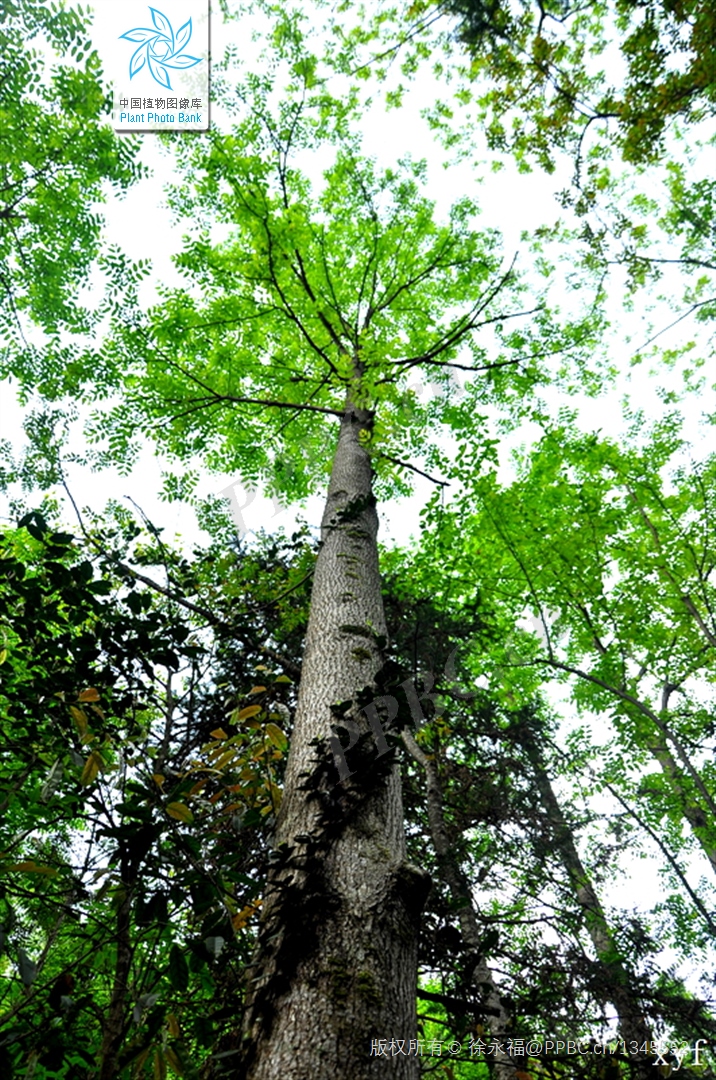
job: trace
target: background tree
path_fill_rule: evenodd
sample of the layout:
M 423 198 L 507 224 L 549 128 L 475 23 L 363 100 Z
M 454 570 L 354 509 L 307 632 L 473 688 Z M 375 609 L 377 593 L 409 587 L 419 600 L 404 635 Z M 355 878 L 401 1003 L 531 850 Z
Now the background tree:
M 1 373 L 27 379 L 31 370 L 37 386 L 49 393 L 61 392 L 66 385 L 63 367 L 71 359 L 66 340 L 62 349 L 57 336 L 61 328 L 87 329 L 93 318 L 77 297 L 100 251 L 102 220 L 97 210 L 110 184 L 115 193 L 121 193 L 142 174 L 136 159 L 137 141 L 116 136 L 107 121 L 109 105 L 99 59 L 88 37 L 86 14 L 81 7 L 36 4 L 23 0 L 5 0 L 0 13 L 0 106 L 4 118 L 0 140 L 0 331 L 3 337 Z M 51 336 L 39 348 L 30 329 L 33 323 Z
M 634 3 L 630 1 L 594 5 L 588 10 L 557 0 L 551 3 L 507 3 L 478 0 L 452 0 L 445 7 L 460 20 L 458 35 L 471 57 L 471 76 L 483 83 L 478 105 L 494 145 L 507 145 L 519 155 L 536 156 L 548 167 L 553 163 L 555 148 L 581 145 L 585 133 L 593 124 L 601 127 L 619 147 L 624 158 L 632 162 L 655 161 L 663 150 L 663 134 L 677 117 L 691 125 L 712 114 L 716 98 L 715 28 L 712 8 L 701 0 L 675 4 L 667 2 Z M 507 121 L 518 102 L 520 118 L 517 123 Z M 621 65 L 609 62 L 618 50 Z
M 248 645 L 246 609 L 273 607 L 272 589 L 249 595 L 247 580 L 257 581 L 238 548 L 207 549 L 194 567 L 120 511 L 78 542 L 34 514 L 3 537 L 1 605 L 4 638 L 2 700 L 4 743 L 0 767 L 2 834 L 1 964 L 3 983 L 0 1043 L 3 1075 L 98 1077 L 141 1076 L 146 1069 L 191 1077 L 235 1017 L 224 999 L 238 988 L 251 946 L 245 928 L 257 914 L 267 858 L 266 840 L 279 795 L 292 678 L 267 665 L 259 619 L 253 626 L 257 643 Z M 274 592 L 297 591 L 279 568 L 286 555 L 300 568 L 302 541 L 298 536 L 281 551 L 269 545 Z
M 644 842 L 653 840 L 654 831 L 634 803 L 628 786 L 614 778 L 606 789 L 621 796 L 608 808 L 593 793 L 605 774 L 603 746 L 596 753 L 567 720 L 526 702 L 525 691 L 502 658 L 504 668 L 488 666 L 491 651 L 500 657 L 504 630 L 491 603 L 469 592 L 468 576 L 453 574 L 454 565 L 445 561 L 440 579 L 451 584 L 441 594 L 437 576 L 421 580 L 421 555 L 409 560 L 393 555 L 388 603 L 399 601 L 401 636 L 397 654 L 410 671 L 410 656 L 417 651 L 423 673 L 435 675 L 438 701 L 431 719 L 416 736 L 404 736 L 428 781 L 426 807 L 423 776 L 407 783 L 406 800 L 410 843 L 420 849 L 428 835 L 435 847 L 435 860 L 428 863 L 434 882 L 423 925 L 423 960 L 442 980 L 424 997 L 428 1013 L 441 1001 L 447 1009 L 446 1026 L 455 1039 L 478 1024 L 486 1032 L 538 1032 L 554 1039 L 589 1038 L 616 1010 L 626 1043 L 642 1049 L 622 1061 L 626 1076 L 653 1069 L 650 1031 L 684 1031 L 684 1017 L 690 1016 L 687 1040 L 710 1039 L 713 1022 L 708 981 L 704 981 L 705 1003 L 683 989 L 669 993 L 657 942 L 664 932 L 663 909 L 638 914 L 612 898 L 621 866 L 633 865 Z M 464 662 L 490 672 L 490 687 L 465 691 L 454 686 L 446 660 L 457 645 Z M 604 1062 L 567 1057 L 547 1067 L 591 1076 Z M 697 956 L 697 935 L 692 935 L 682 954 L 690 960 Z M 519 664 L 519 633 L 513 630 L 512 663 Z M 687 904 L 691 902 L 688 882 L 683 875 L 678 888 Z M 678 940 L 685 926 L 677 916 L 670 932 Z M 612 897 L 608 910 L 600 901 L 599 894 Z M 506 1067 L 521 1067 L 509 1054 Z M 663 819 L 656 836 L 665 834 Z
M 408 460 L 433 424 L 445 424 L 456 433 L 471 430 L 475 403 L 483 399 L 510 403 L 546 374 L 541 358 L 555 353 L 578 364 L 591 321 L 559 330 L 543 300 L 526 312 L 514 301 L 515 271 L 502 263 L 495 236 L 474 231 L 475 205 L 461 200 L 441 226 L 418 189 L 424 166 L 413 163 L 382 173 L 363 159 L 348 130 L 356 112 L 353 99 L 329 99 L 298 36 L 283 45 L 292 80 L 276 115 L 268 107 L 277 72 L 248 80 L 243 118 L 230 134 L 213 133 L 205 143 L 178 144 L 187 181 L 175 190 L 173 204 L 196 224 L 177 263 L 190 279 L 188 289 L 167 291 L 159 308 L 116 324 L 116 335 L 99 351 L 100 384 L 122 387 L 122 401 L 99 415 L 94 433 L 110 435 L 114 453 L 128 452 L 138 432 L 159 436 L 165 450 L 183 459 L 200 449 L 204 465 L 223 470 L 240 466 L 248 480 L 261 476 L 277 489 L 303 496 L 333 462 L 316 570 L 286 786 L 276 832 L 277 860 L 264 905 L 262 944 L 247 1027 L 247 1076 L 273 1075 L 281 1062 L 297 1076 L 349 1069 L 356 1078 L 380 1066 L 367 1055 L 371 1039 L 390 1029 L 414 1037 L 415 930 L 422 874 L 405 862 L 399 780 L 389 754 L 376 763 L 372 729 L 361 707 L 378 689 L 386 635 L 379 581 L 373 470 L 378 471 L 378 491 L 405 491 L 395 470 L 418 467 Z M 292 160 L 329 138 L 342 140 L 316 194 Z M 451 369 L 461 345 L 470 350 L 464 368 L 475 377 L 463 402 L 452 402 Z M 419 404 L 409 385 L 418 369 L 429 375 L 437 391 L 431 403 Z M 215 219 L 230 233 L 225 243 L 211 244 L 207 230 Z M 326 913 L 318 935 L 305 933 L 317 906 Z M 532 332 L 510 331 L 514 321 L 534 316 Z M 494 351 L 475 335 L 489 327 L 497 334 Z M 340 421 L 336 452 L 326 417 Z M 96 356 L 81 377 L 98 377 Z M 408 1059 L 399 1067 L 411 1076 L 418 1064 Z M 337 725 L 346 748 L 331 734 Z
M 657 428 L 643 451 L 624 451 L 604 440 L 549 433 L 530 460 L 531 478 L 511 487 L 508 499 L 485 499 L 486 519 L 479 527 L 480 544 L 490 544 L 487 519 L 518 580 L 523 604 L 525 588 L 546 635 L 545 647 L 528 660 L 576 677 L 575 701 L 612 714 L 624 748 L 651 755 L 663 779 L 654 776 L 641 784 L 642 793 L 658 799 L 658 790 L 669 791 L 672 811 L 677 805 L 710 863 L 714 845 L 709 830 L 713 800 L 708 725 L 701 704 L 688 693 L 698 676 L 711 682 L 714 631 L 711 627 L 710 537 L 704 526 L 710 502 L 711 462 L 705 462 L 691 474 L 671 468 L 676 489 L 667 494 L 663 474 L 679 449 L 681 441 L 668 422 Z M 517 519 L 531 540 L 529 557 L 511 524 Z M 526 506 L 539 476 L 540 508 Z M 503 577 L 503 595 L 511 588 Z
M 7 607 L 13 694 L 54 753 L 40 759 L 6 700 L 15 741 L 6 772 L 8 808 L 25 829 L 6 837 L 19 881 L 2 916 L 10 983 L 5 1044 L 9 1064 L 55 1071 L 99 1070 L 102 1076 L 193 1071 L 214 1044 L 205 1073 L 314 1076 L 318 1047 L 322 1074 L 375 1075 L 387 1066 L 367 1055 L 370 1040 L 385 1033 L 468 1032 L 540 1023 L 557 1035 L 603 1031 L 615 1003 L 624 1029 L 653 1024 L 687 1037 L 714 1030 L 707 1003 L 689 997 L 674 973 L 659 973 L 658 935 L 698 956 L 712 933 L 707 887 L 690 883 L 685 861 L 691 851 L 711 853 L 708 709 L 695 675 L 710 679 L 708 498 L 673 477 L 679 498 L 662 486 L 673 440 L 665 428 L 644 454 L 552 431 L 513 486 L 496 483 L 497 450 L 484 413 L 499 409 L 503 432 L 527 414 L 546 416 L 531 396 L 541 381 L 597 389 L 596 364 L 582 359 L 599 326 L 597 315 L 562 323 L 541 295 L 530 301 L 494 235 L 475 231 L 476 204 L 462 199 L 440 225 L 422 190 L 426 167 L 409 161 L 383 171 L 360 155 L 357 89 L 333 97 L 290 12 L 277 18 L 273 66 L 240 87 L 240 121 L 228 132 L 176 145 L 181 172 L 171 203 L 193 226 L 178 262 L 188 281 L 144 314 L 136 304 L 137 271 L 118 254 L 107 259 L 113 334 L 60 370 L 50 349 L 40 390 L 48 398 L 71 388 L 101 403 L 90 433 L 108 439 L 105 460 L 128 465 L 138 438 L 151 434 L 173 457 L 263 480 L 272 491 L 302 496 L 331 480 L 317 560 L 299 539 L 286 562 L 280 544 L 239 558 L 225 524 L 212 550 L 192 564 L 166 549 L 155 529 L 142 545 L 121 513 L 118 546 L 104 568 L 115 601 L 78 622 L 68 619 L 66 604 L 93 603 L 86 562 L 69 542 L 29 517 L 30 556 L 17 557 L 27 537 L 14 537 Z M 467 668 L 490 682 L 475 707 L 444 678 L 449 707 L 435 712 L 410 746 L 419 766 L 404 786 L 407 836 L 395 763 L 401 727 L 416 722 L 411 709 L 392 714 L 409 674 L 416 686 L 423 661 L 447 673 L 446 655 L 475 628 Z M 407 492 L 411 472 L 462 485 L 456 503 L 432 507 L 423 549 L 402 563 L 378 552 L 375 497 Z M 604 856 L 638 851 L 645 837 L 663 853 L 673 877 L 663 907 L 640 917 L 602 902 Z M 574 702 L 610 715 L 612 741 L 603 756 L 586 729 L 527 739 L 524 720 L 539 704 L 546 669 L 574 677 Z M 17 567 L 28 564 L 28 600 L 53 615 L 32 625 L 40 657 L 36 671 L 11 606 L 24 596 Z M 291 689 L 273 667 L 255 677 L 247 658 L 302 677 L 285 792 L 279 812 Z M 46 725 L 36 688 L 52 688 L 62 676 L 69 687 L 53 712 L 75 725 L 61 738 Z M 419 598 L 380 592 L 379 556 L 415 582 Z M 400 612 L 428 597 L 429 644 L 404 634 Z M 263 932 L 248 995 L 242 991 L 254 917 L 264 894 Z M 438 1063 L 444 1076 L 483 1077 L 485 1060 Z M 13 368 L 27 393 L 37 383 L 37 354 L 27 352 Z M 93 955 L 79 1000 L 67 956 Z M 320 150 L 329 164 L 311 185 L 299 165 Z M 535 603 L 547 644 L 517 628 Z M 538 1065 L 556 1076 L 596 1069 L 567 1059 Z M 46 819 L 43 798 L 21 799 L 42 777 L 58 817 Z M 394 1059 L 396 1075 L 416 1075 L 421 1061 Z M 167 493 L 185 497 L 192 480 L 171 476 Z M 657 763 L 645 780 L 622 764 L 627 750 L 640 768 Z M 307 583 L 315 579 L 303 662 Z M 76 1052 L 80 1015 L 91 1045 Z M 88 324 L 68 307 L 63 318 L 80 330 Z M 425 861 L 434 875 L 432 892 L 417 867 Z M 609 792 L 610 811 L 595 806 L 597 792 Z M 398 628 L 392 661 L 385 627 Z M 244 1010 L 246 1040 L 231 1021 Z M 86 806 L 79 835 L 70 822 Z M 423 970 L 415 1018 L 415 974 Z M 269 104 L 288 80 L 279 109 Z
M 708 952 L 714 929 L 709 910 L 713 886 L 703 878 L 696 885 L 691 861 L 710 852 L 708 804 L 712 797 L 710 741 L 712 677 L 708 622 L 711 612 L 709 495 L 711 463 L 674 467 L 682 442 L 666 422 L 637 450 L 559 428 L 521 460 L 518 479 L 501 485 L 481 467 L 453 518 L 450 506 L 434 505 L 435 532 L 423 534 L 427 549 L 403 572 L 410 580 L 423 580 L 422 589 L 457 622 L 468 597 L 473 598 L 463 617 L 469 621 L 480 597 L 483 626 L 474 630 L 472 670 L 505 710 L 520 710 L 544 690 L 545 671 L 567 681 L 573 703 L 547 748 L 540 738 L 541 765 L 528 745 L 522 746 L 541 803 L 552 802 L 544 782 L 544 768 L 553 771 L 564 754 L 575 768 L 559 772 L 578 798 L 587 796 L 582 838 L 571 853 L 558 843 L 575 899 L 580 893 L 574 852 L 592 852 L 592 861 L 617 866 L 620 847 L 628 860 L 632 843 L 653 846 L 670 886 L 668 894 L 644 917 L 647 937 L 657 933 L 689 964 Z M 592 806 L 599 791 L 615 800 L 611 825 Z M 661 977 L 651 971 L 649 997 L 658 1003 Z M 531 616 L 538 633 L 517 629 Z M 638 954 L 641 947 L 636 936 L 626 938 Z M 582 721 L 569 719 L 569 710 L 577 707 Z

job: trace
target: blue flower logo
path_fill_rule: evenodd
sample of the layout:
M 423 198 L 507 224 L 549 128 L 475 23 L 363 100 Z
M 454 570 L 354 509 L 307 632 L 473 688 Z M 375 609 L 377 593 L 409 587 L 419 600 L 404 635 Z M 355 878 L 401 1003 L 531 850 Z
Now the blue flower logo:
M 149 6 L 154 28 L 134 28 L 121 35 L 119 39 L 125 39 L 140 44 L 131 57 L 129 66 L 130 80 L 147 65 L 155 81 L 167 89 L 172 89 L 168 69 L 185 70 L 201 63 L 201 58 L 184 54 L 183 50 L 192 37 L 192 22 L 191 17 L 175 34 L 168 18 L 157 9 Z

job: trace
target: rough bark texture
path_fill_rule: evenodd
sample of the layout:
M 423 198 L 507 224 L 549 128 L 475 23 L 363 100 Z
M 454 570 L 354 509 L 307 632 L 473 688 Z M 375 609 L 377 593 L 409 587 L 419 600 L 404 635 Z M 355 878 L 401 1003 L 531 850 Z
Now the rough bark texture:
M 426 776 L 428 817 L 432 842 L 443 877 L 454 902 L 463 940 L 474 956 L 478 957 L 472 972 L 472 980 L 481 996 L 487 1018 L 486 1027 L 498 1045 L 491 1059 L 494 1080 L 515 1080 L 515 1073 L 520 1068 L 519 1059 L 514 1059 L 502 1048 L 501 1041 L 512 1034 L 509 1015 L 501 999 L 490 968 L 481 952 L 481 933 L 473 902 L 471 886 L 455 855 L 446 824 L 443 795 L 436 762 L 425 754 L 409 732 L 404 730 L 402 737 L 410 753 L 423 768 Z
M 375 678 L 382 666 L 385 626 L 378 566 L 376 512 L 370 461 L 359 436 L 370 431 L 372 415 L 349 404 L 342 420 L 322 525 L 322 544 L 317 561 L 295 723 L 276 838 L 276 859 L 267 890 L 258 952 L 249 987 L 245 1028 L 245 1051 L 238 1075 L 249 1080 L 360 1080 L 384 1076 L 417 1080 L 418 1057 L 371 1057 L 371 1039 L 416 1039 L 415 993 L 417 960 L 416 923 L 426 890 L 424 874 L 406 863 L 400 779 L 391 751 L 379 754 L 374 733 L 360 707 L 376 697 Z M 352 743 L 340 767 L 351 775 L 341 783 L 330 744 L 331 724 L 345 723 L 341 744 Z

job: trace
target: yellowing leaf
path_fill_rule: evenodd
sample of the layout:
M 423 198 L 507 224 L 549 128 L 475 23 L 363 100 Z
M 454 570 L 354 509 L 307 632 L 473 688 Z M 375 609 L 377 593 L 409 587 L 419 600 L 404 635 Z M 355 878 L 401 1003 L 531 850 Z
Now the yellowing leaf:
M 241 709 L 237 716 L 237 720 L 241 721 L 255 716 L 261 712 L 261 707 L 257 705 L 252 705 Z
M 8 652 L 6 648 L 3 648 L 0 652 L 0 664 L 4 663 L 5 662 L 7 658 Z
M 255 900 L 245 907 L 232 917 L 232 925 L 235 930 L 240 930 L 244 928 L 251 917 L 256 914 L 261 905 L 261 900 Z
M 163 774 L 155 773 L 153 775 L 153 779 L 156 785 L 161 788 L 164 783 L 166 778 Z
M 271 795 L 273 806 L 272 808 L 278 811 L 282 800 L 282 790 L 272 781 L 268 781 L 268 787 Z
M 78 700 L 81 702 L 96 702 L 100 700 L 100 695 L 96 688 L 89 688 L 79 693 Z
M 154 1080 L 166 1080 L 167 1072 L 165 1057 L 161 1049 L 158 1046 L 155 1050 L 154 1061 Z
M 101 768 L 103 768 L 105 764 L 101 754 L 95 750 L 91 752 L 86 761 L 80 779 L 82 784 L 86 786 L 94 782 Z
M 179 1038 L 181 1033 L 179 1023 L 177 1017 L 171 1012 L 167 1017 L 169 1035 L 173 1038 Z
M 236 758 L 237 753 L 236 749 L 232 748 L 223 753 L 219 759 L 215 762 L 215 766 L 217 769 L 221 769 Z
M 262 685 L 257 685 L 252 688 L 247 696 L 250 696 L 258 693 L 262 693 L 266 691 L 266 687 Z
M 33 860 L 25 860 L 20 862 L 8 865 L 7 869 L 13 871 L 32 873 L 39 873 L 54 877 L 58 871 L 54 868 L 44 865 L 38 864 Z
M 172 802 L 167 805 L 166 810 L 167 814 L 174 819 L 188 824 L 193 822 L 193 814 L 189 807 L 182 803 L 178 802 Z
M 228 737 L 227 733 L 221 728 L 218 728 L 210 732 L 210 736 L 215 739 L 227 739 Z
M 181 1063 L 177 1054 L 173 1047 L 167 1046 L 164 1051 L 165 1056 L 168 1063 L 176 1074 L 181 1077 L 184 1075 Z
M 287 738 L 283 732 L 276 724 L 270 722 L 266 724 L 265 733 L 270 742 L 279 750 L 286 750 L 288 743 Z
M 282 674 L 275 679 L 273 683 L 291 684 L 292 680 L 284 674 Z
M 69 706 L 69 710 L 74 720 L 81 736 L 87 732 L 88 720 L 86 713 L 81 709 L 74 706 Z

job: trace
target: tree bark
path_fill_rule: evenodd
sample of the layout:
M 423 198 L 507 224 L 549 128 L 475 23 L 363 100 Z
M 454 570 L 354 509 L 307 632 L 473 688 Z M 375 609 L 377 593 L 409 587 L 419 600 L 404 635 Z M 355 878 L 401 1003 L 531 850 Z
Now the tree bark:
M 374 699 L 386 633 L 378 564 L 377 537 L 378 524 L 370 460 L 361 440 L 370 436 L 372 414 L 348 402 L 341 424 L 322 524 L 322 542 L 317 560 L 295 722 L 275 840 L 275 863 L 269 878 L 258 949 L 247 996 L 241 1076 L 251 1080 L 361 1080 L 386 1076 L 414 1080 L 420 1075 L 418 1055 L 380 1056 L 371 1053 L 371 1040 L 416 1039 L 417 920 L 426 892 L 425 874 L 406 863 L 400 777 L 381 730 L 376 733 L 361 707 Z M 346 753 L 335 758 L 329 740 L 335 723 L 346 725 L 340 737 Z
M 126 1013 L 132 957 L 131 930 L 131 909 L 136 881 L 136 877 L 131 881 L 122 882 L 125 891 L 118 908 L 116 918 L 116 955 L 113 986 L 112 993 L 103 1030 L 98 1080 L 112 1080 L 118 1074 L 118 1059 L 126 1032 Z
M 481 952 L 481 933 L 474 907 L 471 886 L 455 855 L 446 824 L 442 789 L 436 762 L 425 754 L 409 731 L 403 730 L 402 737 L 407 749 L 424 770 L 426 777 L 428 818 L 433 845 L 443 877 L 457 908 L 457 915 L 463 940 L 476 959 L 472 973 L 472 980 L 482 998 L 488 1018 L 486 1026 L 497 1044 L 495 1051 L 490 1060 L 494 1080 L 513 1080 L 521 1065 L 505 1051 L 501 1042 L 511 1034 L 509 1014 L 502 1001 L 491 970 Z
M 639 1047 L 654 1042 L 655 1037 L 643 1015 L 643 1008 L 633 988 L 633 977 L 624 963 L 601 904 L 577 850 L 572 833 L 553 789 L 535 734 L 525 725 L 521 725 L 519 739 L 530 761 L 552 839 L 574 890 L 575 897 L 584 917 L 584 924 L 603 972 L 604 997 L 613 1004 L 617 1014 L 620 1037 L 625 1043 Z M 653 1075 L 653 1058 L 648 1052 L 631 1055 L 629 1059 L 636 1075 L 645 1079 Z

